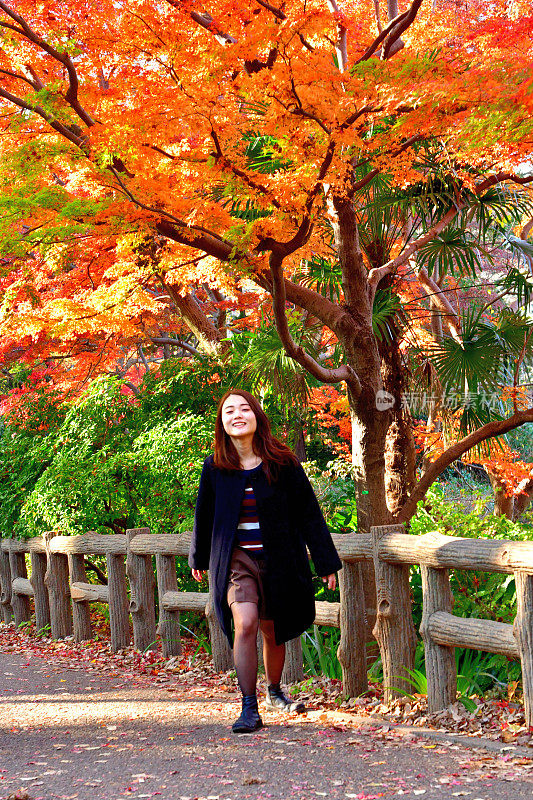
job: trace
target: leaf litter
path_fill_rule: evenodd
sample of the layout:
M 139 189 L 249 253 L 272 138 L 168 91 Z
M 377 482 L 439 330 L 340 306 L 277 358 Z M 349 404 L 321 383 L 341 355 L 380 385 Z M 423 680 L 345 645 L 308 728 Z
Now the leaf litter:
M 343 739 L 342 746 L 358 748 L 360 758 L 369 759 L 379 753 L 380 743 L 404 744 L 442 754 L 460 750 L 459 772 L 432 778 L 434 784 L 450 790 L 449 797 L 471 796 L 472 792 L 464 786 L 483 780 L 533 780 L 533 744 L 530 730 L 526 729 L 522 707 L 515 703 L 477 698 L 475 711 L 467 711 L 459 702 L 439 714 L 429 714 L 425 696 L 399 698 L 388 705 L 384 704 L 380 686 L 372 685 L 366 696 L 343 701 L 341 682 L 321 676 L 291 686 L 291 691 L 305 700 L 309 713 L 287 720 L 283 729 L 290 735 L 270 742 L 283 748 L 271 758 L 291 761 L 292 746 L 306 747 L 311 754 L 320 748 L 335 750 L 339 758 L 337 734 L 349 732 L 353 737 Z M 239 695 L 234 672 L 215 673 L 209 655 L 194 651 L 195 643 L 184 639 L 183 655 L 165 658 L 159 649 L 140 654 L 131 647 L 116 654 L 111 653 L 109 641 L 103 639 L 75 644 L 71 638 L 59 641 L 31 636 L 31 630 L 19 631 L 12 625 L 1 624 L 0 629 L 0 646 L 2 651 L 24 657 L 35 656 L 47 660 L 49 674 L 66 670 L 93 672 L 99 677 L 87 679 L 86 691 L 104 674 L 119 680 L 115 687 L 154 684 L 162 691 L 182 694 L 181 700 L 191 699 L 190 712 L 199 720 L 195 697 L 205 697 L 207 691 L 214 702 L 209 711 L 210 717 Z M 399 776 L 390 775 L 388 786 L 375 782 L 367 786 L 371 793 L 354 793 L 340 787 L 342 782 L 334 781 L 331 789 L 343 792 L 343 796 L 369 800 L 391 795 L 391 783 L 395 784 L 394 794 L 424 794 L 426 789 L 410 786 Z M 432 741 L 421 737 L 417 728 L 464 736 L 466 746 L 469 739 L 482 737 L 505 745 L 504 752 L 468 751 L 447 741 Z M 77 743 L 71 753 L 89 749 L 118 748 L 116 725 L 105 725 L 107 741 L 101 748 Z M 131 776 L 132 784 L 123 788 L 123 797 L 140 796 L 135 789 L 153 777 L 145 772 Z M 255 786 L 266 782 L 261 774 L 248 773 L 241 777 L 241 786 Z M 260 731 L 251 741 L 239 743 L 241 747 L 256 747 L 262 739 Z M 291 730 L 306 731 L 313 733 L 311 738 L 291 738 Z M 516 745 L 532 746 L 532 757 L 516 752 Z M 305 781 L 292 785 L 291 794 L 306 792 Z M 175 732 L 169 739 L 193 734 L 194 725 L 189 732 Z M 52 745 L 58 753 L 65 752 L 65 744 Z M 221 785 L 235 783 L 219 775 Z M 199 764 L 205 761 L 205 756 L 193 756 Z M 22 720 L 14 733 L 22 732 L 24 726 Z M 256 789 L 265 797 L 271 796 L 267 791 Z M 313 796 L 325 796 L 319 791 L 311 791 Z M 221 794 L 219 800 L 232 800 Z M 143 795 L 152 798 L 159 792 Z M 197 796 L 190 800 L 203 800 Z

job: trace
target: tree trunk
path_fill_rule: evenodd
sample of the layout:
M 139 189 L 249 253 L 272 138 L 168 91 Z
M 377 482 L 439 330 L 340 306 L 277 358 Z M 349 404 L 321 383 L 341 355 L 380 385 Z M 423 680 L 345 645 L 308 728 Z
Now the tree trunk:
M 533 498 L 533 475 L 532 477 L 525 479 L 520 483 L 514 496 L 513 511 L 513 521 L 517 521 L 523 513 L 524 513 L 531 503 Z
M 397 339 L 388 342 L 381 342 L 380 349 L 382 360 L 382 373 L 384 389 L 390 397 L 391 409 L 390 408 L 391 420 L 387 431 L 385 447 L 385 484 L 388 508 L 392 515 L 396 516 L 408 498 L 416 482 L 415 467 L 415 446 L 409 409 L 404 402 L 405 382 L 406 371 L 402 362 Z
M 442 430 L 442 421 L 440 418 L 440 414 L 442 406 L 442 387 L 439 381 L 433 366 L 428 364 L 428 380 L 429 384 L 428 395 L 428 414 L 426 426 L 426 430 L 428 434 Z M 432 298 L 430 298 L 431 319 L 431 329 L 434 339 L 437 344 L 441 344 L 443 337 L 442 315 Z M 431 463 L 431 458 L 428 448 L 423 448 L 425 450 L 422 461 L 422 469 L 423 473 Z
M 371 398 L 358 399 L 351 408 L 352 424 L 352 462 L 354 469 L 354 476 L 357 516 L 357 533 L 369 533 L 373 525 L 392 523 L 392 516 L 388 510 L 385 489 L 385 446 L 389 417 L 388 413 L 375 409 L 375 395 Z M 366 642 L 374 639 L 373 631 L 376 621 L 376 593 L 374 569 L 371 563 L 363 562 L 361 570 L 366 616 Z
M 224 335 L 206 316 L 195 298 L 190 294 L 181 295 L 177 289 L 170 285 L 164 285 L 187 327 L 191 330 L 198 341 L 201 349 L 208 354 L 212 356 L 216 356 L 228 347 L 228 343 L 223 341 Z
M 513 508 L 514 500 L 513 496 L 506 493 L 506 484 L 497 473 L 492 471 L 490 468 L 486 468 L 494 495 L 494 512 L 496 516 L 504 516 L 512 521 L 513 518 Z
M 385 481 L 385 445 L 390 416 L 388 409 L 382 409 L 379 401 L 383 386 L 381 371 L 381 359 L 372 326 L 372 301 L 368 289 L 368 275 L 360 249 L 356 214 L 352 202 L 332 198 L 329 205 L 339 262 L 341 268 L 345 315 L 335 331 L 344 349 L 347 364 L 355 371 L 360 382 L 360 392 L 348 389 L 352 434 L 352 455 L 357 513 L 357 533 L 369 533 L 372 525 L 383 525 L 393 521 L 386 504 Z M 371 564 L 364 563 L 361 570 L 367 625 L 366 641 L 373 640 L 372 632 L 376 619 L 376 594 L 374 572 Z

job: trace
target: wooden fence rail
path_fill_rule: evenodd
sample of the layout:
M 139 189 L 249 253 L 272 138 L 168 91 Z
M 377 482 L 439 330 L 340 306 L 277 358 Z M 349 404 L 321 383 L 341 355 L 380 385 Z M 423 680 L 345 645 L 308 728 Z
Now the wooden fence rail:
M 366 689 L 365 625 L 362 581 L 359 565 L 364 561 L 373 562 L 377 586 L 375 635 L 381 650 L 387 699 L 391 699 L 402 684 L 405 668 L 411 664 L 415 641 L 409 589 L 409 565 L 419 564 L 422 572 L 423 613 L 420 631 L 424 641 L 430 712 L 440 710 L 456 700 L 457 685 L 454 647 L 465 647 L 520 658 L 522 667 L 526 722 L 533 726 L 533 542 L 464 539 L 432 533 L 421 536 L 407 535 L 399 525 L 373 528 L 371 535 L 347 534 L 333 537 L 344 567 L 340 577 L 340 603 L 316 603 L 316 623 L 341 628 L 340 656 L 345 694 L 354 695 Z M 109 605 L 112 650 L 116 652 L 129 644 L 131 615 L 135 648 L 142 650 L 153 648 L 159 634 L 166 657 L 181 653 L 180 612 L 197 611 L 207 616 L 215 668 L 222 670 L 232 667 L 231 651 L 215 617 L 209 592 L 179 592 L 174 557 L 188 555 L 191 535 L 153 535 L 145 528 L 128 530 L 125 535 L 103 535 L 91 532 L 80 536 L 66 537 L 51 533 L 26 541 L 0 539 L 0 615 L 4 623 L 14 619 L 17 625 L 31 618 L 30 599 L 33 597 L 37 630 L 49 628 L 54 639 L 73 634 L 76 642 L 91 638 L 89 603 L 103 602 Z M 454 616 L 449 577 L 450 569 L 487 571 L 515 575 L 517 598 L 517 615 L 513 625 Z M 88 583 L 85 558 L 90 555 L 106 556 L 108 585 Z M 290 642 L 285 680 L 290 681 L 303 675 L 300 641 Z M 159 608 L 156 622 L 155 591 L 157 582 Z M 28 555 L 32 574 L 28 580 Z

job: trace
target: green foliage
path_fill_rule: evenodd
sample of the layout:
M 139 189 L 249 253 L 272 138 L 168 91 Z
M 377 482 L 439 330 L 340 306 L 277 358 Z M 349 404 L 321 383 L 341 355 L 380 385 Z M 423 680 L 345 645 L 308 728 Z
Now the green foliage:
M 244 135 L 244 138 L 248 143 L 246 150 L 247 163 L 248 169 L 265 174 L 273 174 L 278 171 L 283 171 L 292 167 L 292 162 L 286 160 L 282 158 L 283 149 L 282 144 L 275 137 L 267 136 L 258 133 L 250 132 Z
M 147 375 L 138 396 L 134 398 L 116 378 L 95 380 L 80 401 L 62 407 L 52 393 L 42 391 L 27 393 L 31 401 L 24 408 L 24 413 L 7 419 L 0 434 L 0 535 L 24 538 L 42 534 L 43 530 L 56 530 L 66 534 L 79 534 L 89 530 L 101 532 L 122 532 L 129 527 L 148 526 L 155 533 L 172 533 L 191 529 L 200 470 L 204 459 L 211 451 L 217 399 L 233 384 L 253 389 L 249 378 L 206 358 L 192 366 L 177 360 L 164 362 L 159 373 Z M 283 413 L 279 395 L 272 388 L 265 393 L 265 408 L 278 434 L 285 431 L 292 418 Z M 186 567 L 179 566 L 180 579 L 185 580 Z M 288 389 L 280 382 L 279 391 Z
M 473 494 L 473 503 L 472 510 L 467 512 L 461 504 L 450 502 L 442 486 L 434 484 L 428 492 L 426 501 L 419 503 L 416 515 L 411 519 L 411 533 L 421 535 L 434 530 L 446 535 L 453 535 L 470 538 L 495 539 L 510 539 L 516 541 L 525 541 L 533 538 L 533 525 L 526 523 L 512 522 L 505 517 L 499 517 L 486 513 L 486 496 Z
M 479 539 L 507 539 L 515 541 L 526 541 L 533 538 L 533 524 L 512 522 L 506 518 L 487 514 L 485 510 L 486 498 L 479 494 L 470 513 L 459 504 L 450 502 L 441 486 L 435 485 L 429 490 L 426 503 L 420 503 L 416 514 L 411 521 L 411 532 L 417 536 L 434 531 L 445 535 Z M 450 583 L 454 598 L 453 614 L 460 617 L 482 618 L 512 624 L 516 614 L 516 592 L 514 576 L 465 570 L 452 570 L 450 574 Z M 477 677 L 479 693 L 493 687 L 495 683 L 503 685 L 520 678 L 520 664 L 496 654 L 477 653 L 474 657 L 471 651 L 459 650 L 459 662 L 458 671 L 466 678 L 471 673 Z M 422 607 L 422 594 L 420 568 L 414 565 L 411 569 L 411 586 L 415 627 L 420 626 Z
M 482 309 L 471 307 L 461 313 L 462 340 L 458 341 L 451 336 L 443 338 L 441 342 L 432 349 L 431 358 L 442 386 L 446 388 L 446 411 L 451 412 L 460 411 L 459 422 L 459 434 L 464 436 L 493 419 L 501 419 L 509 410 L 508 405 L 501 398 L 503 387 L 513 385 L 517 359 L 522 357 L 524 368 L 532 363 L 533 345 L 529 336 L 531 322 L 525 314 L 507 309 L 502 309 L 490 323 L 482 318 Z M 494 444 L 487 442 L 480 449 L 488 453 Z
M 23 537 L 39 535 L 45 530 L 58 530 L 66 534 L 82 533 L 88 530 L 103 532 L 123 532 L 127 527 L 149 526 L 153 532 L 174 532 L 190 528 L 199 474 L 203 460 L 210 450 L 212 434 L 212 419 L 196 413 L 180 413 L 180 409 L 164 408 L 160 393 L 148 394 L 141 403 L 133 402 L 130 394 L 124 394 L 120 382 L 112 380 L 95 381 L 81 401 L 70 406 L 63 421 L 48 433 L 38 435 L 6 425 L 0 443 L 0 528 L 2 535 Z
M 474 695 L 481 696 L 483 692 L 493 687 L 495 683 L 501 683 L 495 673 L 501 670 L 500 657 L 487 653 L 462 648 L 457 648 L 455 653 L 457 676 L 457 698 L 469 712 L 474 712 L 477 707 L 472 697 Z M 415 668 L 405 670 L 406 675 L 402 676 L 402 680 L 411 686 L 417 695 L 427 695 L 428 691 L 423 641 L 419 641 L 415 653 Z M 399 693 L 415 698 L 411 695 L 394 686 Z
M 518 267 L 512 267 L 507 271 L 505 275 L 495 281 L 495 284 L 499 289 L 504 290 L 515 296 L 518 304 L 521 307 L 527 306 L 530 302 L 533 289 L 533 285 L 529 271 L 528 264 L 525 269 Z
M 316 462 L 307 461 L 304 466 L 329 527 L 333 533 L 350 533 L 355 531 L 357 527 L 357 514 L 355 500 L 355 491 L 351 465 L 347 464 L 343 459 L 328 461 L 325 469 L 320 469 Z
M 438 274 L 439 276 L 456 274 L 476 276 L 477 272 L 482 268 L 481 255 L 475 244 L 475 239 L 465 227 L 456 227 L 450 226 L 424 245 L 417 253 L 417 263 L 425 268 L 431 274 Z
M 296 277 L 299 283 L 304 286 L 311 288 L 323 295 L 333 302 L 339 301 L 342 282 L 342 273 L 340 265 L 337 261 L 332 261 L 314 253 L 311 259 L 303 261 L 299 272 Z
M 380 342 L 384 341 L 391 342 L 408 323 L 407 317 L 402 307 L 400 299 L 398 295 L 390 290 L 378 289 L 375 294 L 372 313 L 372 325 L 373 331 L 376 337 Z
M 513 451 L 517 451 L 521 459 L 525 461 L 529 461 L 533 459 L 533 425 L 524 425 L 510 432 L 506 435 L 507 441 L 510 447 Z
M 340 632 L 336 629 L 328 628 L 322 629 L 315 625 L 310 630 L 305 632 L 301 637 L 305 671 L 315 677 L 321 674 L 334 679 L 342 679 L 342 670 L 337 658 L 337 650 L 340 638 Z
M 277 402 L 278 407 L 277 412 L 284 410 L 286 418 L 297 406 L 301 408 L 307 405 L 310 377 L 300 365 L 287 355 L 273 322 L 264 319 L 259 329 L 239 332 L 231 337 L 233 356 L 233 366 L 239 383 L 250 387 L 251 391 L 260 392 L 264 400 L 269 397 Z M 313 346 L 312 331 L 306 330 L 299 315 L 295 314 L 289 318 L 289 328 L 294 340 L 317 358 L 316 348 Z

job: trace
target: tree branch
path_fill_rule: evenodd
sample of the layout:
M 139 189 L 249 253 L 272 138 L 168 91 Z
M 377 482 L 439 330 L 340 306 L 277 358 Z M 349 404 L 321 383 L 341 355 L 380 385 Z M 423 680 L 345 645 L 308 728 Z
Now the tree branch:
M 513 403 L 515 412 L 519 411 L 518 410 L 517 399 L 516 389 L 517 389 L 520 367 L 524 359 L 529 342 L 533 334 L 533 328 L 531 328 L 527 334 L 524 339 L 524 343 L 521 349 L 521 351 L 515 362 L 515 369 L 513 379 L 513 386 L 514 390 L 513 399 Z
M 16 79 L 21 80 L 29 84 L 33 88 L 35 88 L 33 81 L 25 76 L 9 70 L 0 69 L 0 74 L 12 77 Z
M 383 31 L 383 27 L 381 23 L 380 16 L 380 5 L 379 0 L 374 0 L 374 8 L 376 25 L 378 29 L 378 33 L 381 34 Z
M 533 422 L 533 407 L 522 411 L 515 411 L 513 415 L 503 420 L 498 420 L 487 423 L 471 433 L 449 448 L 431 464 L 415 487 L 408 500 L 402 508 L 398 516 L 398 521 L 409 521 L 416 511 L 417 503 L 424 498 L 429 488 L 442 472 L 456 460 L 475 446 L 490 438 L 503 435 L 526 423 Z
M 437 236 L 455 217 L 462 206 L 450 208 L 447 213 L 424 234 L 412 243 L 398 256 L 379 268 L 370 271 L 368 277 L 370 281 L 368 285 L 368 289 L 369 297 L 373 300 L 378 283 L 384 276 L 393 272 L 400 266 L 408 261 L 428 242 Z
M 183 223 L 178 227 L 165 220 L 157 223 L 156 228 L 160 234 L 172 240 L 203 252 L 223 262 L 235 261 L 248 264 L 254 281 L 262 288 L 268 292 L 272 292 L 272 282 L 269 275 L 261 268 L 262 264 L 257 264 L 257 258 L 251 253 L 240 251 L 230 242 L 224 241 L 213 233 L 194 226 L 188 226 Z M 292 303 L 307 310 L 334 331 L 339 327 L 346 313 L 343 309 L 320 294 L 311 289 L 292 282 L 285 279 L 285 288 L 287 299 Z
M 425 268 L 420 268 L 416 274 L 420 283 L 427 291 L 431 291 L 433 302 L 442 313 L 441 320 L 447 328 L 450 334 L 455 341 L 462 344 L 463 340 L 460 331 L 460 321 L 456 311 L 445 294 L 446 290 L 442 290 L 438 285 L 428 274 Z
M 398 39 L 401 34 L 413 21 L 421 5 L 422 0 L 414 0 L 413 4 L 410 9 L 394 18 L 389 23 L 379 34 L 374 41 L 363 54 L 355 63 L 358 64 L 368 60 L 377 50 L 382 43 L 391 35 L 390 43 L 387 43 L 389 52 L 393 43 Z M 398 26 L 402 26 L 406 19 L 410 19 L 406 27 L 402 27 L 397 36 L 395 30 Z
M 78 98 L 79 84 L 77 73 L 74 65 L 70 57 L 67 52 L 60 52 L 50 45 L 31 28 L 24 18 L 15 12 L 2 0 L 0 0 L 0 9 L 4 11 L 8 16 L 20 25 L 19 33 L 65 67 L 68 77 L 69 87 L 65 95 L 65 99 L 81 120 L 89 127 L 95 126 L 95 122 L 81 105 Z
M 150 342 L 156 345 L 169 345 L 178 347 L 196 356 L 201 356 L 200 351 L 195 348 L 187 343 L 181 341 L 170 337 L 149 337 Z
M 318 364 L 301 346 L 297 345 L 291 336 L 287 320 L 285 308 L 286 302 L 285 283 L 282 266 L 283 258 L 273 251 L 269 262 L 272 279 L 273 297 L 273 307 L 277 330 L 283 345 L 288 355 L 300 364 L 312 375 L 319 380 L 329 384 L 344 381 L 350 386 L 352 392 L 357 395 L 361 392 L 361 386 L 358 377 L 351 367 L 347 365 L 331 369 L 325 368 Z
M 149 372 L 149 366 L 145 355 L 141 344 L 137 344 L 137 351 L 147 373 Z
M 396 23 L 386 38 L 383 47 L 380 59 L 385 60 L 398 51 L 399 47 L 394 48 L 394 45 L 398 43 L 403 32 L 408 29 L 414 20 L 422 4 L 422 0 L 414 0 L 410 8 L 403 14 L 396 17 Z M 400 44 L 403 48 L 403 43 Z
M 186 9 L 182 0 L 166 0 L 173 7 L 182 10 L 189 15 L 191 19 L 203 28 L 213 34 L 219 43 L 223 45 L 236 43 L 237 41 L 233 36 L 223 31 L 214 24 L 214 20 L 208 12 L 200 13 L 191 9 Z
M 257 3 L 264 8 L 274 15 L 279 21 L 283 21 L 287 18 L 284 12 L 269 3 L 265 0 L 256 0 Z M 309 43 L 301 33 L 297 33 L 298 37 L 305 48 L 310 52 L 314 52 L 315 48 Z
M 279 210 L 281 206 L 267 187 L 260 183 L 256 183 L 244 170 L 242 170 L 232 163 L 228 158 L 224 156 L 217 133 L 213 128 L 210 135 L 215 147 L 215 161 L 224 169 L 226 169 L 241 179 L 249 187 L 265 195 L 269 200 L 273 206 Z
M 22 109 L 30 111 L 37 114 L 49 124 L 54 130 L 74 144 L 84 152 L 85 138 L 75 134 L 67 127 L 50 116 L 42 107 L 28 103 L 20 98 L 3 89 L 0 88 L 0 96 Z
M 347 28 L 341 20 L 342 18 L 342 13 L 338 5 L 336 0 L 327 0 L 327 4 L 329 9 L 332 13 L 337 23 L 337 41 L 335 47 L 337 56 L 339 71 L 343 73 L 347 70 L 348 62 L 347 35 Z

